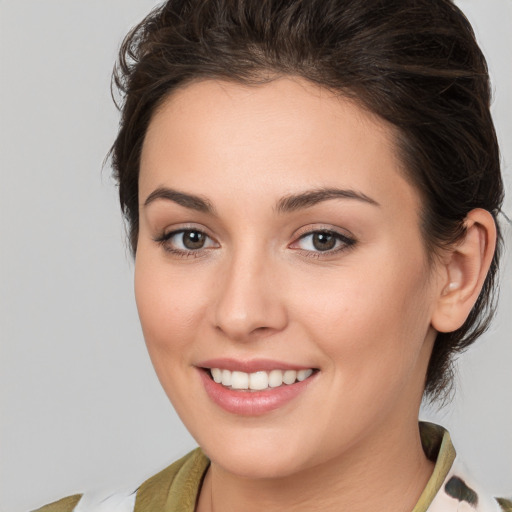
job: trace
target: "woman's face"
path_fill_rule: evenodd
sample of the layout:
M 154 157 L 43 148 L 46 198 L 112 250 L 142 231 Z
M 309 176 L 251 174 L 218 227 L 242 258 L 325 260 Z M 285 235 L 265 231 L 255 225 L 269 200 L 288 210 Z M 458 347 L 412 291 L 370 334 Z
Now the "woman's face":
M 280 79 L 265 85 L 252 87 L 212 80 L 195 83 L 175 92 L 154 115 L 143 146 L 140 177 L 140 228 L 135 270 L 136 299 L 146 343 L 160 381 L 187 428 L 214 463 L 228 471 L 250 477 L 282 476 L 373 449 L 417 420 L 427 364 L 435 335 L 430 322 L 440 283 L 434 268 L 429 268 L 419 227 L 419 197 L 399 168 L 391 128 L 351 102 L 300 79 Z

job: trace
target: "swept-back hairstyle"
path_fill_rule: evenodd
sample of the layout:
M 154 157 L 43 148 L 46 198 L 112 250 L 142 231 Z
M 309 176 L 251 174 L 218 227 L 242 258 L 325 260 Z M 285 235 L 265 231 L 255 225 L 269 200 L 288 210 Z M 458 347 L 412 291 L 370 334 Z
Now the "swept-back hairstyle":
M 450 0 L 170 0 L 157 8 L 129 33 L 122 44 L 113 82 L 120 96 L 121 119 L 119 132 L 111 151 L 114 174 L 118 182 L 122 210 L 127 220 L 132 251 L 136 253 L 138 233 L 138 183 L 140 156 L 145 134 L 155 110 L 175 90 L 197 80 L 222 79 L 251 85 L 264 83 L 284 75 L 301 77 L 357 101 L 359 105 L 386 120 L 396 128 L 396 147 L 406 176 L 422 197 L 421 227 L 428 256 L 434 258 L 439 249 L 455 243 L 464 236 L 464 219 L 472 208 L 485 208 L 496 218 L 503 198 L 498 145 L 490 112 L 490 87 L 486 63 L 468 20 Z M 499 254 L 499 244 L 482 291 L 465 324 L 455 332 L 438 334 L 426 377 L 425 391 L 432 399 L 445 396 L 452 380 L 452 362 L 455 355 L 465 349 L 487 328 L 494 309 L 494 292 Z

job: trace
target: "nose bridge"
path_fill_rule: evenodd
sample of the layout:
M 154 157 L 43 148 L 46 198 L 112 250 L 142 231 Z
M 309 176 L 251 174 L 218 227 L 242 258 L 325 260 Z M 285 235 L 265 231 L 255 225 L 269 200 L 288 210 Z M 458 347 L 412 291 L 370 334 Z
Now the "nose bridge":
M 230 338 L 240 341 L 249 339 L 254 332 L 268 332 L 280 330 L 286 325 L 286 313 L 285 306 L 280 296 L 276 276 L 277 272 L 275 259 L 267 250 L 254 244 L 244 244 L 233 251 L 219 275 L 217 298 L 214 315 L 216 327 Z

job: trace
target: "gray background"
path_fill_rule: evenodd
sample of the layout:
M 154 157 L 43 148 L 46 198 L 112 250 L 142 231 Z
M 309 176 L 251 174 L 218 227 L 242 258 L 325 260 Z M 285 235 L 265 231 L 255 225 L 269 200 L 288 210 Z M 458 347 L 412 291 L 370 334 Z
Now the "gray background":
M 109 95 L 110 72 L 123 34 L 156 4 L 150 0 L 0 0 L 0 216 L 1 238 L 0 285 L 1 314 L 0 377 L 0 512 L 19 512 L 68 494 L 93 489 L 133 487 L 195 445 L 180 423 L 159 386 L 147 356 L 137 318 L 132 289 L 132 264 L 126 246 L 110 169 L 101 165 L 115 134 L 118 117 Z M 425 411 L 422 415 L 449 426 L 456 444 L 474 473 L 493 492 L 512 495 L 512 342 L 512 299 L 511 230 L 508 226 L 501 308 L 493 329 L 461 359 L 456 399 L 442 411 Z M 505 210 L 511 217 L 512 111 L 512 2 L 508 0 L 461 0 L 459 4 L 470 18 L 489 61 L 495 89 L 494 114 L 502 148 L 505 177 L 509 193 Z

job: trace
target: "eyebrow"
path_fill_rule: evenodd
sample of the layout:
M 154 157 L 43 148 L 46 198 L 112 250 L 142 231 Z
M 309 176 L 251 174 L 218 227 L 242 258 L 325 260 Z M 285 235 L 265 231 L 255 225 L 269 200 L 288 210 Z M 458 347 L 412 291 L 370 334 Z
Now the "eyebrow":
M 277 202 L 275 210 L 279 213 L 287 213 L 311 207 L 321 202 L 333 199 L 346 199 L 357 200 L 375 206 L 380 206 L 378 202 L 363 193 L 352 190 L 332 188 L 323 188 L 306 191 L 298 194 L 289 195 L 281 199 Z M 159 199 L 169 200 L 178 204 L 186 208 L 209 214 L 216 214 L 215 208 L 209 200 L 200 196 L 177 191 L 166 187 L 159 187 L 152 192 L 146 199 L 144 203 L 145 207 Z
M 280 213 L 286 213 L 308 208 L 325 201 L 333 199 L 347 199 L 360 201 L 371 205 L 379 207 L 379 203 L 363 193 L 348 189 L 326 188 L 321 188 L 287 196 L 278 201 L 275 209 Z
M 212 204 L 208 199 L 195 195 L 181 192 L 165 187 L 159 187 L 152 192 L 146 199 L 144 203 L 145 207 L 158 199 L 162 199 L 174 202 L 186 208 L 209 214 L 215 214 L 215 209 Z

